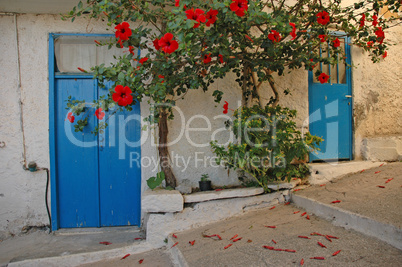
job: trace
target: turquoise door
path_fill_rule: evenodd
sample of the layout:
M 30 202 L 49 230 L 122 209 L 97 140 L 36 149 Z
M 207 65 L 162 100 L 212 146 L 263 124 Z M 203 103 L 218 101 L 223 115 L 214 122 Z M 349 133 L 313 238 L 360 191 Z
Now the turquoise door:
M 310 161 L 347 160 L 352 159 L 352 105 L 351 70 L 342 62 L 335 66 L 318 65 L 314 71 L 309 73 L 309 129 L 311 133 L 324 139 L 320 146 L 320 151 L 310 154 Z M 330 76 L 328 83 L 321 84 L 312 73 L 318 68 Z M 345 50 L 347 63 L 350 64 L 351 60 L 350 51 L 350 47 L 345 37 L 338 36 L 341 41 L 341 49 Z M 325 47 L 320 47 L 320 54 L 323 58 L 328 56 Z
M 97 126 L 98 121 L 90 104 L 101 95 L 107 94 L 108 90 L 98 88 L 96 79 L 77 76 L 60 75 L 55 77 L 55 164 L 56 200 L 58 217 L 52 219 L 57 221 L 57 228 L 95 227 L 140 225 L 140 208 L 141 170 L 139 164 L 130 164 L 130 158 L 140 158 L 140 131 L 141 127 L 140 108 L 139 104 L 135 105 L 131 112 L 118 112 L 114 114 L 112 110 L 104 116 L 109 125 L 104 134 L 95 135 L 90 132 Z M 88 125 L 84 128 L 84 132 L 75 132 L 73 124 L 66 118 L 70 110 L 66 109 L 66 101 L 70 95 L 72 99 L 85 100 L 88 104 L 87 111 L 74 119 L 77 120 L 83 117 L 88 117 Z

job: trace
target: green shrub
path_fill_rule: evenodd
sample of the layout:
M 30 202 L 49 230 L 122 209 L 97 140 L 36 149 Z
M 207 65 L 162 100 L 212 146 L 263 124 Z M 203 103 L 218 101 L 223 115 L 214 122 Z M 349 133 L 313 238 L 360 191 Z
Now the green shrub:
M 280 106 L 272 107 L 268 105 L 263 108 L 256 105 L 252 107 L 243 107 L 234 111 L 234 121 L 228 124 L 237 141 L 236 143 L 231 143 L 226 147 L 219 145 L 216 140 L 210 143 L 213 151 L 217 157 L 216 162 L 234 170 L 239 169 L 252 176 L 265 191 L 269 191 L 267 186 L 269 182 L 272 182 L 285 180 L 289 181 L 293 177 L 302 177 L 309 171 L 305 163 L 291 164 L 292 160 L 298 160 L 304 162 L 309 152 L 317 150 L 322 139 L 307 133 L 303 135 L 296 127 L 294 120 L 296 116 L 296 110 L 291 110 Z

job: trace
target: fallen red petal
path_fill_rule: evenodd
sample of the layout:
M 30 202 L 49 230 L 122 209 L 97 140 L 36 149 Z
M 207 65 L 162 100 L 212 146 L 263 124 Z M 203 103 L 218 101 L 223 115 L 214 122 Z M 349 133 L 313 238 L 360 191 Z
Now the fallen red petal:
M 381 167 L 385 164 L 383 162 L 379 167 Z
M 234 239 L 233 242 L 236 242 L 242 239 L 242 237 L 236 239 Z
M 300 212 L 301 211 L 297 211 L 293 212 L 293 214 L 296 214 Z
M 307 212 L 305 212 L 300 215 L 303 216 L 307 214 Z
M 325 259 L 324 257 L 312 257 L 310 259 L 322 260 L 326 260 Z
M 341 252 L 341 250 L 339 250 L 335 252 L 331 255 L 334 256 L 335 256 Z
M 276 244 L 278 243 L 276 241 L 272 239 L 272 241 L 275 245 Z
M 174 234 L 172 234 L 172 237 L 176 238 L 178 237 Z
M 284 251 L 289 252 L 296 253 L 296 250 L 289 249 L 285 249 Z
M 215 189 L 215 191 L 222 191 L 224 189 Z
M 329 241 L 332 242 L 332 240 L 327 236 L 324 237 Z
M 236 235 L 235 235 L 231 238 L 229 239 L 231 240 L 235 239 L 238 235 L 237 233 Z
M 310 239 L 312 239 L 306 236 L 298 236 L 299 238 Z
M 268 246 L 264 246 L 262 247 L 270 250 L 274 250 L 274 247 Z
M 264 226 L 268 228 L 273 228 L 273 229 L 277 227 L 275 226 Z
M 120 259 L 122 260 L 128 257 L 129 256 L 131 255 L 129 254 L 127 254 Z
M 320 187 L 322 187 L 326 185 L 327 184 L 321 184 Z
M 275 250 L 275 248 L 272 250 L 277 251 L 284 251 L 284 249 L 276 248 Z
M 218 237 L 219 240 L 221 240 L 223 239 L 219 236 L 221 235 L 216 235 L 214 236 Z
M 301 259 L 300 264 L 301 266 L 304 265 L 304 259 Z
M 385 188 L 385 186 L 377 185 L 377 187 L 381 188 Z
M 360 170 L 360 173 L 364 172 L 365 170 L 364 168 L 361 172 Z
M 339 200 L 335 200 L 337 201 L 332 201 L 331 203 L 333 204 L 342 202 Z
M 313 235 L 320 236 L 324 236 L 322 234 L 315 232 L 314 232 L 309 235 L 315 236 Z
M 233 245 L 234 244 L 228 244 L 228 245 L 223 248 L 226 249 Z
M 291 202 L 287 202 L 283 205 L 289 205 L 290 203 Z
M 189 241 L 189 242 L 191 245 L 192 247 L 194 245 L 195 241 L 194 239 L 193 241 Z
M 249 239 L 247 242 L 247 243 L 251 243 L 253 241 Z
M 145 259 L 140 259 L 139 262 L 139 264 L 142 264 L 144 260 Z
M 292 191 L 294 192 L 302 190 L 300 189 L 296 189 L 294 190 Z
M 317 242 L 321 247 L 326 248 L 327 248 L 325 245 L 320 242 Z
M 381 172 L 382 171 L 379 171 L 375 172 L 375 174 L 377 174 Z
M 172 246 L 171 248 L 175 247 L 179 242 L 177 242 L 173 245 Z
M 384 183 L 388 183 L 394 179 L 395 178 L 391 178 L 389 179 Z
M 310 218 L 308 214 L 306 217 L 307 220 L 310 220 Z
M 275 208 L 277 206 L 274 206 L 269 209 L 270 210 L 271 210 Z
M 134 238 L 134 240 L 142 240 L 144 238 Z
M 99 244 L 108 245 L 113 244 L 111 242 L 103 241 L 104 242 L 99 242 Z
M 330 235 L 327 235 L 325 236 L 333 239 L 340 239 L 338 237 Z

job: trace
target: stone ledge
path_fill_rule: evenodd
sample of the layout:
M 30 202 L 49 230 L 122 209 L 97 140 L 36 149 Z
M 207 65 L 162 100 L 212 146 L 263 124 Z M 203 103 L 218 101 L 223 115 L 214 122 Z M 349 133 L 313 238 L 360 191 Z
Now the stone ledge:
M 184 204 L 183 197 L 179 191 L 175 190 L 170 190 L 158 189 L 152 190 L 148 189 L 143 193 L 142 198 L 142 204 L 141 204 L 143 212 L 154 213 L 160 213 L 160 212 L 164 213 L 179 212 L 183 210 Z
M 261 188 L 237 188 L 235 189 L 226 189 L 219 191 L 209 191 L 199 192 L 187 195 L 184 195 L 184 202 L 187 203 L 191 203 L 202 202 L 219 199 L 233 198 L 242 197 L 246 197 L 258 195 L 264 193 L 264 190 Z

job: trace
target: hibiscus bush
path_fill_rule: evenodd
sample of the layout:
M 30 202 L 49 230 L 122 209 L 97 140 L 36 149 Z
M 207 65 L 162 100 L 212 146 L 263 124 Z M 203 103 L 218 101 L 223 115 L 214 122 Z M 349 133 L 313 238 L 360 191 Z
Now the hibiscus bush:
M 119 61 L 111 66 L 97 66 L 91 70 L 101 84 L 106 80 L 114 82 L 109 94 L 94 104 L 100 113 L 115 104 L 122 109 L 130 109 L 132 105 L 145 99 L 154 105 L 148 121 L 159 124 L 159 151 L 162 169 L 165 173 L 167 185 L 175 187 L 175 178 L 169 165 L 162 161 L 167 159 L 167 119 L 172 117 L 171 109 L 177 99 L 182 98 L 188 90 L 199 89 L 206 91 L 216 79 L 225 77 L 227 73 L 234 72 L 237 76 L 236 80 L 242 93 L 242 106 L 249 106 L 256 103 L 263 107 L 259 97 L 262 84 L 268 83 L 273 93 L 273 97 L 269 104 L 275 107 L 279 100 L 279 94 L 272 74 L 287 75 L 293 70 L 303 68 L 311 71 L 316 64 L 334 64 L 343 59 L 339 36 L 330 35 L 332 31 L 341 31 L 352 39 L 352 43 L 369 52 L 372 60 L 376 62 L 385 57 L 387 52 L 386 30 L 400 19 L 400 0 L 388 1 L 368 0 L 356 1 L 351 5 L 341 5 L 341 1 L 301 0 L 297 1 L 261 0 L 179 0 L 87 0 L 86 4 L 80 3 L 65 17 L 74 20 L 78 15 L 105 21 L 105 26 L 115 32 L 115 37 L 106 44 L 96 42 L 100 45 L 116 46 L 127 51 L 126 55 L 119 57 Z M 329 75 L 318 70 L 314 74 L 321 83 L 328 83 Z M 69 102 L 77 107 L 73 110 L 74 116 L 82 112 L 79 102 Z M 331 56 L 322 59 L 317 51 L 320 47 Z M 218 89 L 213 92 L 217 102 L 221 100 L 223 92 Z M 134 47 L 142 50 L 140 59 L 134 52 Z M 80 126 L 85 125 L 85 121 L 77 120 Z M 383 16 L 384 13 L 392 13 L 392 16 Z M 105 127 L 104 122 L 100 122 L 100 128 Z

